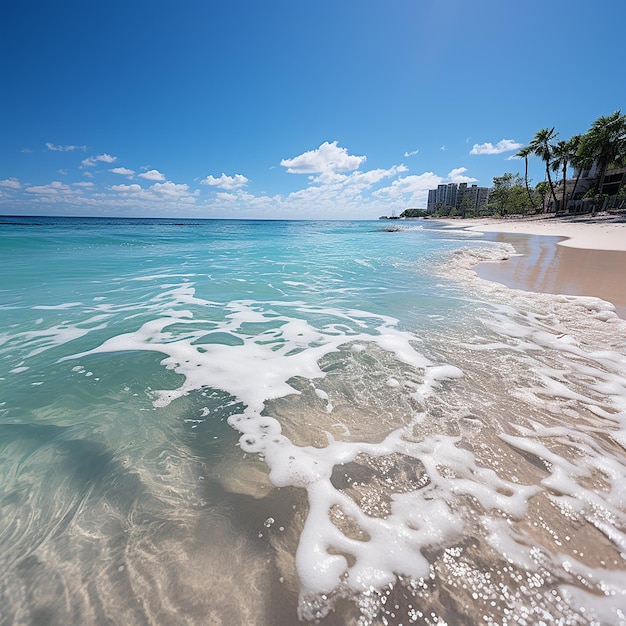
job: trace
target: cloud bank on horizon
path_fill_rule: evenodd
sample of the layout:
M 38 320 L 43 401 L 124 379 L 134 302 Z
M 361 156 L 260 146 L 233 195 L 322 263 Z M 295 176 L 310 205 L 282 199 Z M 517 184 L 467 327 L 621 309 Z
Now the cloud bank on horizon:
M 159 169 L 133 166 L 99 167 L 119 163 L 118 157 L 107 153 L 100 153 L 77 160 L 73 169 L 62 169 L 64 176 L 89 177 L 88 181 L 78 179 L 71 182 L 54 180 L 38 186 L 14 177 L 0 180 L 0 199 L 32 214 L 39 212 L 69 214 L 162 216 L 177 215 L 234 218 L 336 219 L 340 206 L 342 219 L 374 218 L 380 215 L 401 211 L 408 207 L 426 207 L 428 190 L 444 183 L 477 183 L 477 178 L 468 175 L 467 167 L 456 167 L 441 176 L 429 170 L 413 175 L 403 162 L 384 168 L 366 169 L 367 155 L 354 155 L 335 140 L 322 142 L 319 146 L 280 160 L 284 174 L 307 175 L 303 185 L 287 194 L 269 194 L 247 190 L 253 181 L 241 173 L 215 175 L 210 173 L 196 183 L 170 181 Z M 512 140 L 501 140 L 495 145 L 491 143 L 475 144 L 469 154 L 498 154 L 518 149 L 522 145 Z M 83 146 L 55 146 L 46 142 L 48 151 L 70 153 L 83 150 Z M 114 183 L 109 174 L 127 177 L 132 183 Z M 419 150 L 404 153 L 406 157 L 416 156 Z

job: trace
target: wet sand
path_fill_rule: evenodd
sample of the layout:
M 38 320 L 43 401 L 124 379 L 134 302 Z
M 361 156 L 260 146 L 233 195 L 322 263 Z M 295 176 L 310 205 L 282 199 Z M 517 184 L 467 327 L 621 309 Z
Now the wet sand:
M 616 308 L 616 312 L 622 319 L 626 319 L 626 281 L 624 277 L 626 269 L 626 252 L 614 250 L 602 250 L 568 247 L 556 243 L 564 241 L 564 237 L 545 236 L 511 233 L 485 233 L 488 240 L 512 244 L 519 255 L 499 263 L 483 263 L 474 268 L 481 278 L 500 283 L 512 288 L 528 291 L 568 295 L 595 296 L 612 303 Z
M 460 228 L 482 233 L 487 240 L 512 244 L 518 254 L 505 262 L 480 264 L 474 269 L 481 278 L 500 283 L 512 288 L 528 291 L 568 295 L 595 296 L 612 303 L 621 319 L 626 319 L 626 281 L 623 276 L 626 271 L 626 222 L 623 214 L 619 215 L 599 214 L 593 217 L 586 216 L 553 218 L 540 217 L 506 220 L 493 218 L 460 220 L 456 219 L 440 220 L 450 228 Z

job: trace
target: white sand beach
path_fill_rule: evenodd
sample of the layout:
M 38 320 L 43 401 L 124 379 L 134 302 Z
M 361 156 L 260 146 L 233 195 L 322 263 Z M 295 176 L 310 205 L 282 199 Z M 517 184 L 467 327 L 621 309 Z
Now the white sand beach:
M 558 242 L 561 246 L 585 249 L 620 251 L 626 252 L 626 217 L 622 216 L 621 220 L 617 216 L 599 215 L 594 217 L 588 216 L 555 218 L 495 219 L 443 220 L 456 227 L 460 225 L 469 230 L 487 232 L 518 233 L 522 234 L 563 237 L 564 241 Z
M 596 296 L 614 304 L 618 315 L 626 320 L 626 281 L 623 276 L 626 269 L 626 216 L 600 214 L 596 216 L 558 217 L 540 217 L 516 219 L 501 219 L 493 218 L 461 220 L 457 219 L 441 220 L 451 228 L 461 228 L 490 235 L 490 239 L 513 244 L 519 256 L 514 256 L 503 263 L 484 263 L 476 267 L 477 274 L 482 278 L 502 283 L 512 288 L 548 293 L 574 295 Z

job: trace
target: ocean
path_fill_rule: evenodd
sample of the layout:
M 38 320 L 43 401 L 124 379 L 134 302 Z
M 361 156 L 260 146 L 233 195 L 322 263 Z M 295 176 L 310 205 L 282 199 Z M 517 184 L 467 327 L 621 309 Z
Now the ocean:
M 512 246 L 426 221 L 339 222 L 2 217 L 0 223 L 0 623 L 4 625 L 129 624 L 292 625 L 626 624 L 626 325 L 609 304 L 595 298 L 525 293 L 477 278 L 472 268 L 480 261 L 500 261 L 516 253 Z

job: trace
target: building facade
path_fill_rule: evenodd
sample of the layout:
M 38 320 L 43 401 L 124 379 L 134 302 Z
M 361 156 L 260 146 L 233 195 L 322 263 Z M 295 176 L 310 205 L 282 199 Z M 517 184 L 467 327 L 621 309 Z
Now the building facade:
M 474 212 L 486 206 L 489 194 L 489 188 L 483 187 L 473 184 L 469 187 L 467 183 L 449 183 L 439 185 L 437 189 L 429 190 L 428 197 L 427 211 L 432 214 L 437 210 L 462 215 L 468 212 Z

